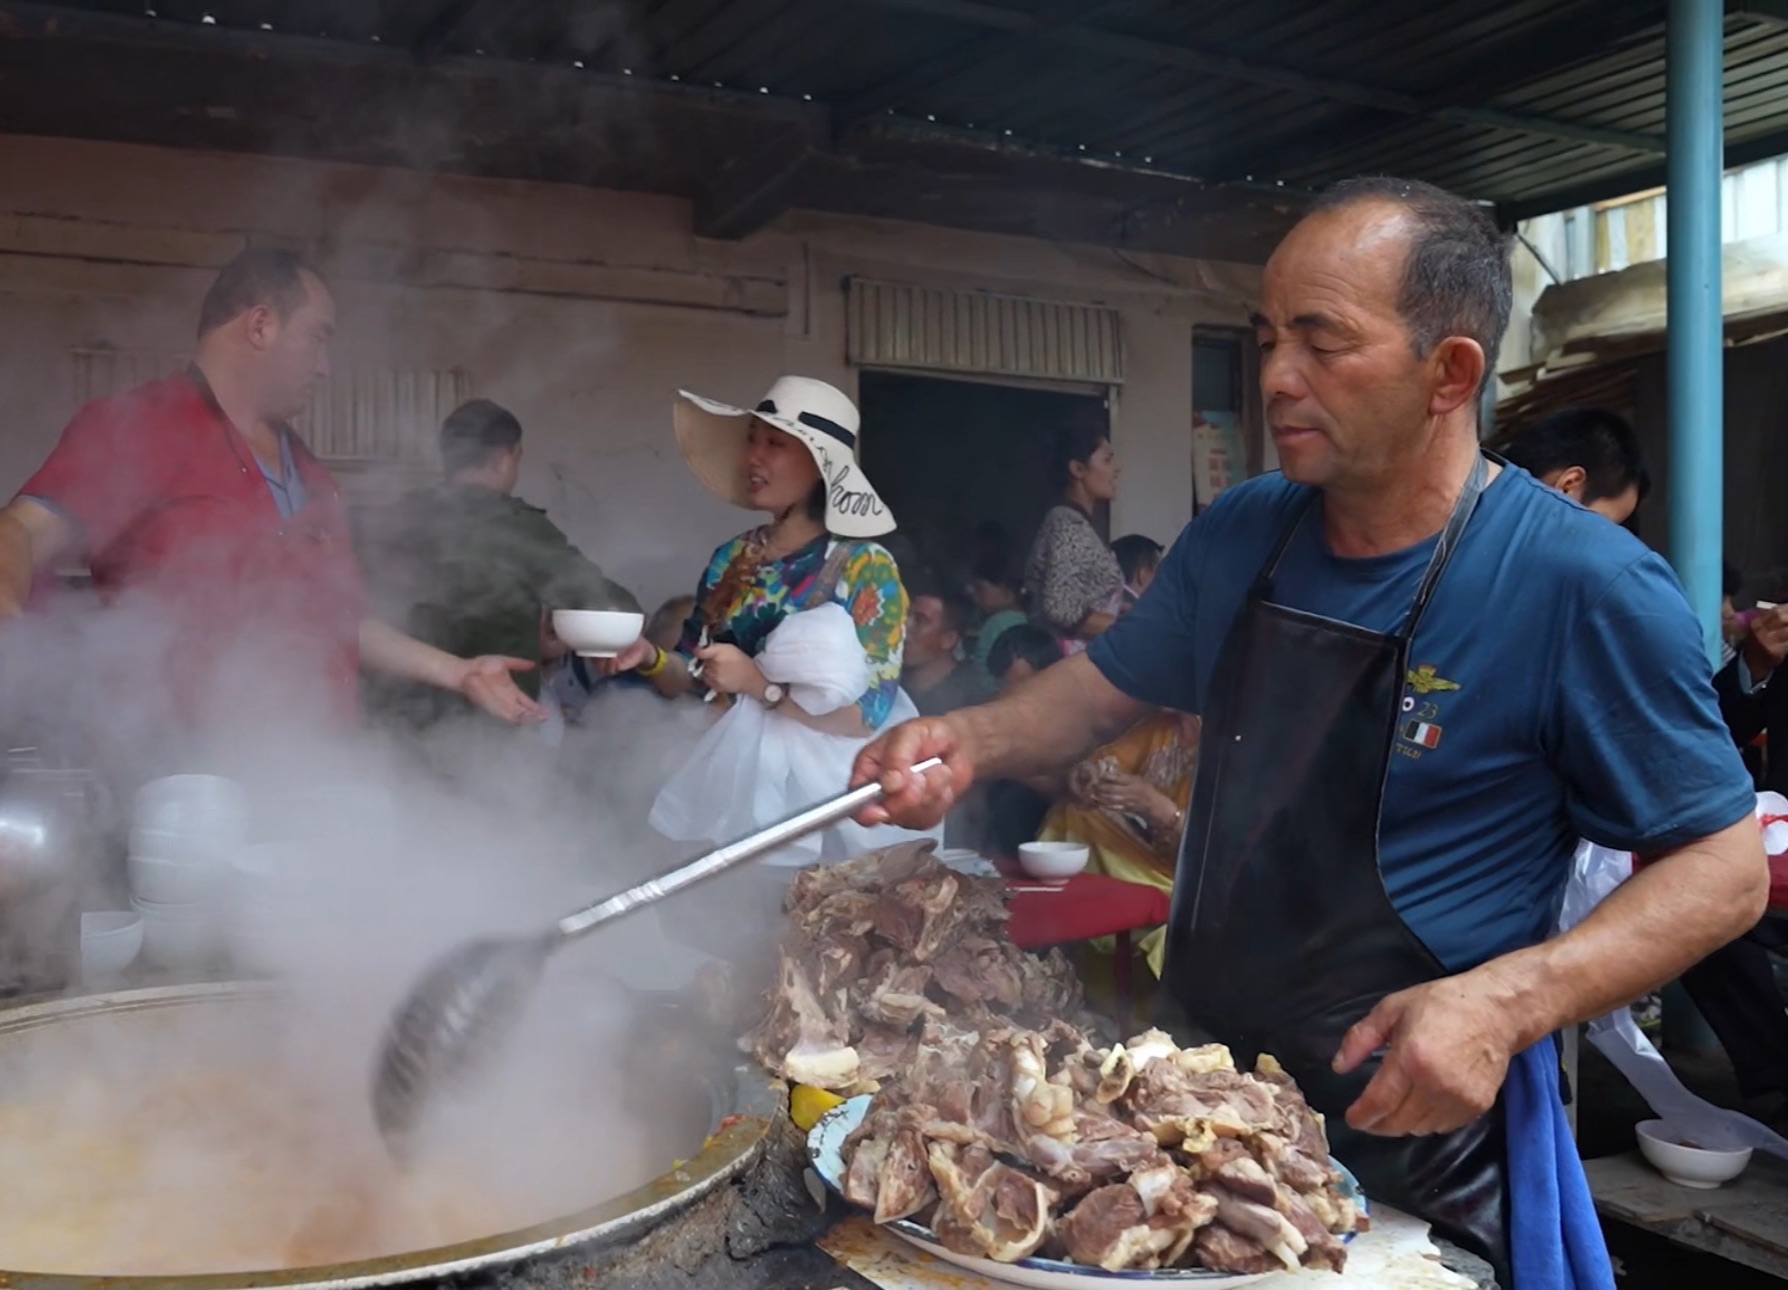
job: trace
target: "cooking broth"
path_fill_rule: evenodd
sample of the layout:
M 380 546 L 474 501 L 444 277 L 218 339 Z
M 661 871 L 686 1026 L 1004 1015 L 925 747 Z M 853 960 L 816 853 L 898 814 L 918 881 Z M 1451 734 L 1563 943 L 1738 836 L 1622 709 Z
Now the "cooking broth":
M 272 999 L 264 998 L 173 1010 L 92 1016 L 15 1035 L 0 1029 L 0 1177 L 7 1180 L 0 1210 L 0 1269 L 85 1275 L 167 1275 L 268 1270 L 361 1260 L 496 1235 L 583 1210 L 665 1171 L 675 1157 L 694 1154 L 707 1128 L 708 1101 L 683 1071 L 660 1071 L 649 1104 L 596 1034 L 551 1053 L 529 1043 L 472 1102 L 453 1107 L 422 1168 L 406 1175 L 390 1162 L 370 1118 L 365 1063 L 336 1058 L 315 1028 L 293 1023 Z

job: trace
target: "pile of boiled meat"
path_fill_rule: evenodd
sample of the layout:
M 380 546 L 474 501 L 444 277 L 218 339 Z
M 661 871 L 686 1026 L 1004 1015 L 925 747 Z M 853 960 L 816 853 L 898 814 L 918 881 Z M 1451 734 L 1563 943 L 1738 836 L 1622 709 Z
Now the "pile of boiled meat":
M 741 1040 L 766 1068 L 792 1081 L 841 1092 L 870 1091 L 913 1068 L 926 1027 L 946 1021 L 968 1026 L 1039 1024 L 1078 1013 L 1082 1000 L 1078 978 L 1058 950 L 1042 957 L 1019 950 L 1006 935 L 1005 891 L 1001 881 L 958 874 L 937 861 L 926 841 L 800 872 L 789 891 L 769 1014 Z
M 843 1092 L 875 1092 L 869 1111 L 846 1145 L 845 1196 L 884 1223 L 907 1217 L 923 1223 L 952 1251 L 1008 1263 L 1039 1253 L 1115 1271 L 1197 1266 L 1236 1274 L 1344 1266 L 1344 1235 L 1364 1226 L 1364 1217 L 1338 1187 L 1321 1119 L 1273 1059 L 1263 1056 L 1253 1074 L 1239 1073 L 1221 1045 L 1183 1050 L 1159 1030 L 1111 1047 L 1095 1047 L 1081 1016 L 1080 983 L 1059 951 L 1040 957 L 1017 949 L 1007 935 L 1004 884 L 955 873 L 920 842 L 801 872 L 790 889 L 768 1015 L 740 1041 L 764 1066 L 792 1081 Z
M 1037 1030 L 995 1025 L 970 1029 L 934 1017 L 925 1022 L 916 1062 L 905 1077 L 880 1091 L 845 1147 L 844 1196 L 885 1223 L 906 1217 L 927 1225 L 942 1244 L 959 1253 L 1008 1263 L 1037 1254 L 1116 1271 L 1195 1267 L 1233 1273 L 1264 1273 L 1308 1267 L 1342 1270 L 1346 1253 L 1341 1237 L 1365 1226 L 1364 1216 L 1339 1189 L 1321 1120 L 1273 1058 L 1263 1056 L 1253 1074 L 1239 1073 L 1222 1045 L 1183 1050 L 1159 1030 L 1107 1049 L 1095 1049 L 1075 1027 L 1059 1022 Z

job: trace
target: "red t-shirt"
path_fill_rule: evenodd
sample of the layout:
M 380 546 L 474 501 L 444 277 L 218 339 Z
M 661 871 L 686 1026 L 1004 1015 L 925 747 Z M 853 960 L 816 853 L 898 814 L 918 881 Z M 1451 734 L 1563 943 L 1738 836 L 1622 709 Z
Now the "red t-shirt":
M 333 719 L 352 721 L 358 713 L 358 626 L 365 612 L 365 595 L 338 486 L 327 470 L 293 438 L 293 456 L 306 493 L 306 506 L 290 519 L 284 519 L 247 441 L 194 376 L 183 373 L 86 406 L 70 422 L 50 457 L 20 492 L 55 507 L 79 526 L 97 590 L 120 613 L 114 620 L 148 655 L 181 718 L 284 696 L 313 718 L 318 702 Z

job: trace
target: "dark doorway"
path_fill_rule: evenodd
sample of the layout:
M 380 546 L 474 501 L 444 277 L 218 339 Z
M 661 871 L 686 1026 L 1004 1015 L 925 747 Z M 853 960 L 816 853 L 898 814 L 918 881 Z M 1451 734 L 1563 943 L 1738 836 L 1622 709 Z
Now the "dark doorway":
M 967 560 L 977 524 L 995 520 L 1011 537 L 1017 558 L 1022 561 L 1044 512 L 1057 500 L 1058 491 L 1050 476 L 1049 447 L 1056 427 L 1072 421 L 1109 427 L 1108 405 L 1098 396 L 864 370 L 859 378 L 859 399 L 863 419 L 862 460 L 866 471 L 894 514 L 906 547 L 934 568 L 948 568 Z

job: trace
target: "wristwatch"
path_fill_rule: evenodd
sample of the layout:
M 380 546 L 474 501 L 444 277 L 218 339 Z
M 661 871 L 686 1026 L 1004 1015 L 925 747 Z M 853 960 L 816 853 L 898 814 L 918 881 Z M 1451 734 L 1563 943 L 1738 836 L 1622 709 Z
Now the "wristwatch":
M 767 682 L 763 693 L 763 702 L 766 707 L 774 709 L 780 705 L 786 697 L 785 687 L 775 682 Z

